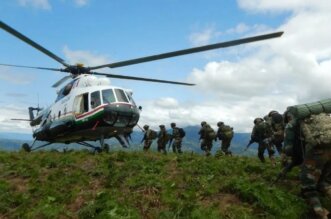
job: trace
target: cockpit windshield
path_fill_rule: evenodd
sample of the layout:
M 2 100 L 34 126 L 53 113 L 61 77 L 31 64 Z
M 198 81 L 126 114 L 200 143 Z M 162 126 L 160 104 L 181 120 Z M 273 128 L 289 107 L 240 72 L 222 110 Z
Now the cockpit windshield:
M 124 91 L 120 89 L 114 89 L 115 91 L 118 102 L 129 102 L 129 101 Z
M 111 103 L 116 102 L 115 96 L 113 90 L 111 89 L 105 89 L 107 90 L 102 90 L 102 96 L 103 102 L 104 104 L 108 104 Z
M 102 90 L 102 96 L 103 104 L 107 104 L 115 102 L 121 102 L 130 103 L 134 105 L 136 105 L 135 104 L 130 94 L 121 89 L 114 88 L 116 89 L 108 89 Z

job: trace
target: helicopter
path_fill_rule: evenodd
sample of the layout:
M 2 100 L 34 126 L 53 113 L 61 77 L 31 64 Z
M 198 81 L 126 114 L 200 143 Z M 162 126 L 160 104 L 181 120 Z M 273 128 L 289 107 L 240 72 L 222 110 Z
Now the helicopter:
M 105 68 L 115 68 L 163 59 L 237 45 L 274 38 L 282 36 L 283 32 L 277 32 L 207 45 L 148 56 L 116 62 L 97 66 L 86 67 L 82 64 L 71 65 L 67 63 L 61 58 L 5 23 L 0 20 L 0 28 L 21 40 L 64 66 L 61 68 L 38 67 L 12 64 L 0 64 L 4 66 L 23 68 L 63 72 L 69 74 L 58 81 L 53 85 L 54 89 L 62 85 L 58 92 L 56 100 L 51 105 L 44 109 L 37 107 L 28 107 L 29 119 L 13 119 L 28 121 L 33 129 L 33 142 L 31 145 L 24 143 L 21 147 L 28 152 L 42 148 L 55 143 L 61 143 L 65 144 L 76 143 L 83 146 L 92 148 L 99 152 L 105 150 L 109 150 L 109 145 L 105 143 L 105 139 L 116 138 L 123 147 L 129 147 L 129 138 L 134 128 L 138 123 L 140 116 L 140 112 L 142 108 L 137 106 L 132 97 L 133 92 L 130 90 L 110 85 L 108 78 L 112 78 L 162 83 L 190 86 L 196 85 L 191 83 L 121 75 L 116 74 L 95 72 L 94 70 Z M 100 141 L 100 147 L 89 143 L 91 141 Z M 39 146 L 34 146 L 37 141 L 46 142 Z M 63 85 L 70 78 L 69 82 Z

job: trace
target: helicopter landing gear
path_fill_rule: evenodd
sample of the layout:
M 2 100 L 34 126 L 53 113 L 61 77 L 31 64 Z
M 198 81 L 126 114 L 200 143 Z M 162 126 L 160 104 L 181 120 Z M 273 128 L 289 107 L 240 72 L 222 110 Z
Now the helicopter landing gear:
M 22 149 L 26 152 L 31 152 L 31 148 L 28 143 L 23 143 L 25 144 L 22 144 L 21 148 L 22 146 Z
M 101 153 L 102 152 L 102 148 L 101 147 L 97 147 L 86 142 L 77 142 L 77 144 L 79 144 L 83 146 L 93 148 L 94 150 L 94 154 L 96 152 Z
M 101 135 L 100 140 L 101 150 L 107 153 L 109 153 L 110 146 L 108 145 L 110 144 L 105 143 L 105 140 L 103 135 Z

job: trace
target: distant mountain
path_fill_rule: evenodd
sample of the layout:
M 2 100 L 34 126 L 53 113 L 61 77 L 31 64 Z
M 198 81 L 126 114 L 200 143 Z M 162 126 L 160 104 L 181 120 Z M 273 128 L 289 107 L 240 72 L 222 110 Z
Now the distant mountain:
M 25 143 L 32 144 L 32 134 L 10 133 L 0 133 L 0 149 L 5 150 L 15 151 L 20 149 L 22 144 Z M 183 151 L 192 151 L 196 153 L 203 154 L 203 152 L 200 148 L 200 144 L 199 137 L 198 133 L 200 129 L 200 126 L 188 126 L 183 128 L 186 133 L 186 135 L 183 141 Z M 235 133 L 231 145 L 230 149 L 234 154 L 251 155 L 256 155 L 256 146 L 252 145 L 250 150 L 244 153 L 244 149 L 250 139 L 250 133 Z M 143 132 L 139 131 L 134 131 L 131 135 L 130 146 L 129 150 L 142 150 L 143 145 L 140 143 L 143 137 Z M 84 148 L 80 145 L 76 144 L 63 145 L 65 144 L 54 144 L 46 148 L 55 148 L 61 150 L 65 147 L 71 149 Z M 122 150 L 122 148 L 116 139 L 111 139 L 106 142 L 110 144 L 112 149 L 117 150 Z M 213 142 L 212 154 L 213 153 L 220 149 L 220 142 Z M 155 140 L 151 146 L 151 150 L 156 150 L 157 146 Z M 99 142 L 90 142 L 95 145 L 99 147 Z M 41 145 L 43 143 L 38 141 L 37 145 Z M 170 133 L 173 131 L 169 128 L 168 132 Z
M 16 133 L 4 132 L 0 132 L 0 139 L 6 139 L 23 140 L 32 140 L 32 133 L 27 134 L 25 133 Z

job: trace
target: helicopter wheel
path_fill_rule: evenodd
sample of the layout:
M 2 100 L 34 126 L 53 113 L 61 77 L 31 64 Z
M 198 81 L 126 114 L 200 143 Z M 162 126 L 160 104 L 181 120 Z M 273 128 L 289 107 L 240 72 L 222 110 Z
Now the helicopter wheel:
M 22 149 L 26 152 L 31 152 L 31 146 L 30 148 L 29 144 L 25 143 L 23 144 L 22 145 Z

